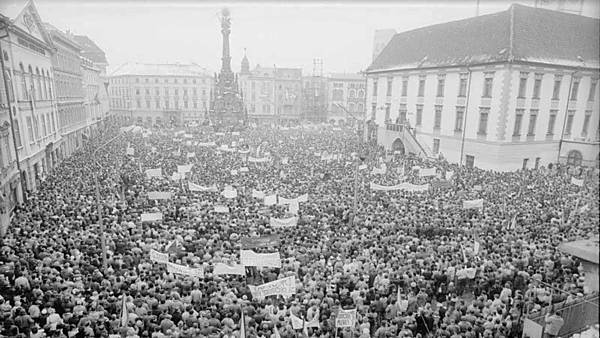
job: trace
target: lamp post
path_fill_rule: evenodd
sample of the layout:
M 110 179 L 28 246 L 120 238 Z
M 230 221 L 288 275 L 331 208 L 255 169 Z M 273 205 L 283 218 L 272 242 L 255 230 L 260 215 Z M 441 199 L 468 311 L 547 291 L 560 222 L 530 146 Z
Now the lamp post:
M 466 132 L 466 126 L 468 114 L 469 102 L 471 84 L 472 72 L 471 67 L 467 66 L 468 73 L 467 88 L 465 103 L 465 110 L 463 119 L 464 119 L 462 128 L 461 147 L 460 153 L 459 166 L 462 167 L 463 163 L 464 152 L 464 148 Z
M 354 187 L 353 210 L 353 217 L 352 222 L 354 225 L 356 221 L 357 210 L 358 204 L 357 200 L 358 194 L 358 180 L 359 164 L 361 161 L 360 155 L 356 157 L 355 164 L 355 168 Z M 357 136 L 358 144 L 362 143 L 361 142 L 360 132 L 358 128 L 358 119 L 345 108 L 345 107 L 338 103 L 334 103 L 337 107 L 341 108 L 344 112 L 357 121 Z
M 96 194 L 98 217 L 98 223 L 100 228 L 101 236 L 102 262 L 103 269 L 105 272 L 107 265 L 107 256 L 105 227 L 103 222 L 102 215 L 102 207 L 100 197 L 100 191 L 98 179 L 98 171 L 94 171 L 94 181 Z M 108 145 L 121 136 L 121 134 L 117 135 L 102 145 L 97 148 L 92 154 L 92 158 L 95 158 L 98 151 L 102 149 Z
M 561 155 L 562 146 L 564 138 L 564 134 L 566 126 L 566 122 L 568 114 L 569 104 L 571 100 L 571 94 L 573 82 L 573 80 L 577 73 L 579 73 L 579 67 L 576 68 L 578 69 L 571 73 L 571 75 L 568 92 L 567 93 L 567 100 L 564 113 L 564 116 L 562 129 L 559 142 L 558 149 L 557 160 L 557 164 L 559 164 Z

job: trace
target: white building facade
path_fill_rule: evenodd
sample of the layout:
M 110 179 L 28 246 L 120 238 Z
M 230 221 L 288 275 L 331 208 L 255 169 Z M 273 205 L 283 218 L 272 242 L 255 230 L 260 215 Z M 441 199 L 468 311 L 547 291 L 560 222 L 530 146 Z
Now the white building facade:
M 206 69 L 194 64 L 154 64 L 126 63 L 113 72 L 109 78 L 110 109 L 116 118 L 126 121 L 151 124 L 165 124 L 170 123 L 181 124 L 194 121 L 199 122 L 204 120 L 210 106 L 210 97 L 213 81 Z
M 420 145 L 421 151 L 410 149 L 405 150 L 432 156 L 443 155 L 448 161 L 488 169 L 507 171 L 543 166 L 560 161 L 578 165 L 597 166 L 600 140 L 599 127 L 598 83 L 599 69 L 597 37 L 587 31 L 597 31 L 599 20 L 541 9 L 514 5 L 507 11 L 397 34 L 368 69 L 366 119 L 375 121 L 378 141 L 388 148 L 410 148 L 410 139 L 415 139 Z M 530 35 L 534 30 L 526 28 L 533 23 L 543 32 L 562 35 L 559 39 L 552 36 L 535 36 L 544 45 L 536 47 Z M 499 36 L 498 43 L 485 43 L 486 36 Z M 568 29 L 575 23 L 582 30 L 574 33 Z M 420 43 L 413 48 L 406 41 L 411 39 Z M 543 29 L 551 24 L 554 29 Z
M 327 95 L 328 113 L 328 119 L 337 121 L 342 120 L 353 120 L 365 115 L 366 76 L 359 74 L 345 74 L 336 73 L 328 75 L 328 91 Z

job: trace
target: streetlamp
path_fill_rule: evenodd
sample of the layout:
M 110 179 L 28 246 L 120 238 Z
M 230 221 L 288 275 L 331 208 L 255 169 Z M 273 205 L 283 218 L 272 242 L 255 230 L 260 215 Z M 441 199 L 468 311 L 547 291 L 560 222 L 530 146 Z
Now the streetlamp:
M 98 216 L 98 223 L 100 228 L 101 236 L 102 262 L 103 269 L 105 272 L 107 265 L 107 256 L 105 227 L 102 218 L 102 207 L 100 197 L 100 191 L 98 179 L 98 171 L 94 171 L 94 180 L 96 195 L 97 206 Z M 123 134 L 119 134 L 102 145 L 97 148 L 92 154 L 92 158 L 95 158 L 97 152 L 105 147 L 121 136 Z
M 354 188 L 353 211 L 353 217 L 352 222 L 354 225 L 356 221 L 357 209 L 358 185 L 359 163 L 363 161 L 362 156 L 358 155 L 355 161 L 355 167 Z M 359 119 L 357 118 L 345 108 L 345 107 L 338 103 L 333 104 L 344 111 L 344 112 L 357 121 L 357 136 L 358 144 L 362 143 L 361 142 L 360 132 L 358 126 Z
M 577 66 L 577 69 L 571 73 L 571 75 L 569 87 L 567 94 L 567 100 L 564 113 L 564 116 L 562 129 L 559 142 L 557 158 L 557 164 L 561 163 L 560 162 L 560 159 L 563 141 L 564 141 L 564 134 L 566 126 L 566 122 L 568 114 L 569 105 L 571 100 L 573 80 L 575 78 L 576 74 L 580 72 L 579 68 L 581 67 Z M 580 56 L 576 57 L 582 62 L 583 62 L 583 58 Z

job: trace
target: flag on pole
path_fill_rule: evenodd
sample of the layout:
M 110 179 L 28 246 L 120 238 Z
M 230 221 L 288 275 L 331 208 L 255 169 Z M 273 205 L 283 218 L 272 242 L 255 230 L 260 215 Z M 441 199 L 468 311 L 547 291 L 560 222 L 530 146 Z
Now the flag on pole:
M 126 305 L 126 296 L 127 295 L 123 294 L 122 301 L 122 310 L 121 319 L 120 321 L 121 327 L 127 327 L 128 323 L 128 313 Z

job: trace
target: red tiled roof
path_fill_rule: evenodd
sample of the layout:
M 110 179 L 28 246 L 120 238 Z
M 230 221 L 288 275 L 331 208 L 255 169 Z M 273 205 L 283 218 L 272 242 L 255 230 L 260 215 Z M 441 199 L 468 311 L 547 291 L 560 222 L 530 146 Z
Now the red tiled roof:
M 597 34 L 600 29 L 600 20 L 567 13 L 513 4 L 508 10 L 501 12 L 426 27 L 396 34 L 367 70 L 369 72 L 386 70 L 437 67 L 446 67 L 514 60 L 518 60 L 570 66 L 579 66 L 597 68 L 599 64 L 600 47 Z

